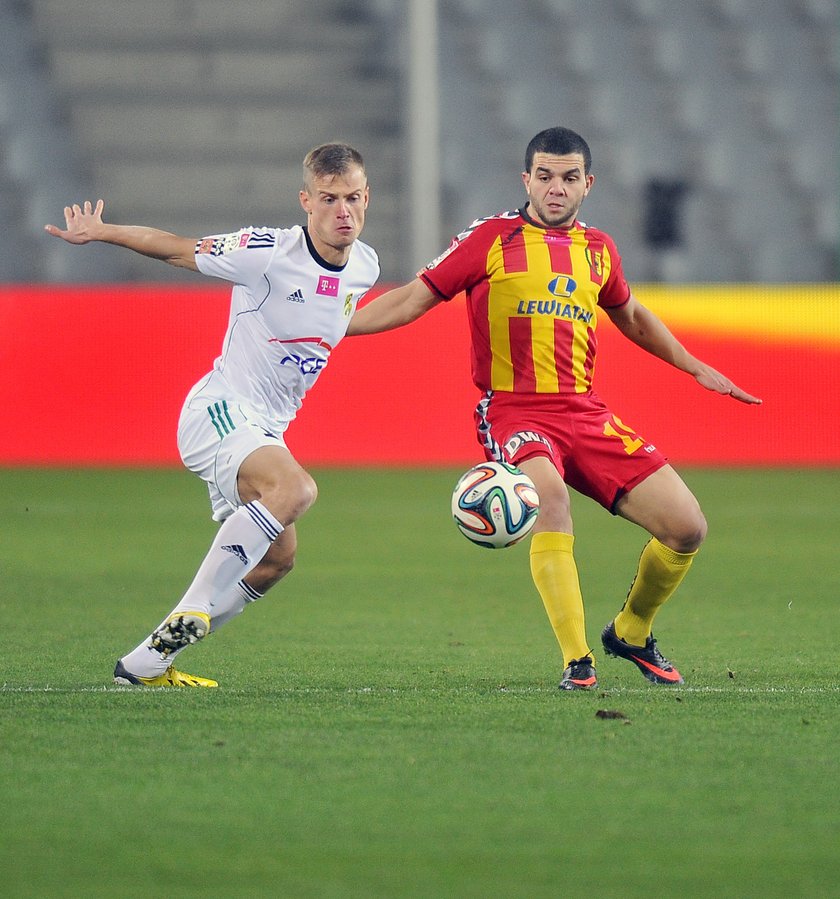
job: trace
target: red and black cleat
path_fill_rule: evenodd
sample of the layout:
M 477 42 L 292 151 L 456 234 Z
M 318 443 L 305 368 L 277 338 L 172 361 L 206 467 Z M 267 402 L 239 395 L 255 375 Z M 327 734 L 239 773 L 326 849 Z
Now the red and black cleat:
M 577 660 L 571 660 L 569 665 L 564 670 L 562 679 L 559 685 L 560 690 L 589 690 L 597 687 L 597 680 L 592 658 L 589 655 Z
M 630 661 L 636 665 L 645 677 L 653 683 L 662 684 L 681 684 L 685 682 L 679 672 L 658 650 L 657 643 L 652 634 L 647 639 L 645 646 L 637 646 L 627 643 L 618 637 L 615 631 L 614 622 L 610 622 L 604 629 L 601 636 L 603 646 L 607 654 Z

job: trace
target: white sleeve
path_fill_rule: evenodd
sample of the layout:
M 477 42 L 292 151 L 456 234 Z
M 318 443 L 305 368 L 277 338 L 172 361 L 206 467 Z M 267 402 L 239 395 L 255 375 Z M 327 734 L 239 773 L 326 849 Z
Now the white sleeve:
M 274 229 L 260 228 L 244 228 L 239 231 L 227 234 L 208 236 L 198 241 L 195 250 L 196 265 L 201 273 L 226 280 L 247 287 L 254 287 L 264 274 L 276 249 L 277 237 Z

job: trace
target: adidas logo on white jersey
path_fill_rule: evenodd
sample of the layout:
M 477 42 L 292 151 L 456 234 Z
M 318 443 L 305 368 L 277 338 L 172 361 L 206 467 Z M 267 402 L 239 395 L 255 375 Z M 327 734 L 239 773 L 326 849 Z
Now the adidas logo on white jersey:
M 290 302 L 300 303 L 304 303 L 305 299 L 302 290 L 298 288 L 288 295 L 286 299 Z

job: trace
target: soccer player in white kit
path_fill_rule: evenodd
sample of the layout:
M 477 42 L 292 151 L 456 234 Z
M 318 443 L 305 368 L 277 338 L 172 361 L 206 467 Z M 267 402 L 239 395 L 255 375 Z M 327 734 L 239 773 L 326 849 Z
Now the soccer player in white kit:
M 376 252 L 359 239 L 370 194 L 362 156 L 346 144 L 326 144 L 310 150 L 304 161 L 304 185 L 299 196 L 308 224 L 289 228 L 251 228 L 196 240 L 147 227 L 114 225 L 102 222 L 103 200 L 65 208 L 66 230 L 47 224 L 47 232 L 77 245 L 96 241 L 114 244 L 163 261 L 233 282 L 230 316 L 221 354 L 210 372 L 195 385 L 185 400 L 178 427 L 178 447 L 185 466 L 207 482 L 214 518 L 222 524 L 184 597 L 153 632 L 115 665 L 114 682 L 127 685 L 216 687 L 218 682 L 177 671 L 172 662 L 182 650 L 233 618 L 292 569 L 296 548 L 295 521 L 313 504 L 317 493 L 315 482 L 289 453 L 283 434 L 344 333 L 359 301 L 380 275 Z

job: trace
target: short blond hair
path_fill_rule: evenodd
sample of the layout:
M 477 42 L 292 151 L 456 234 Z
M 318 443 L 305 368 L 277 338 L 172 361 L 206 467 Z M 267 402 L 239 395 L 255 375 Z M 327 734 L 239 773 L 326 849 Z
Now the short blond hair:
M 308 191 L 313 178 L 331 177 L 344 174 L 353 167 L 358 167 L 365 173 L 365 165 L 361 153 L 351 146 L 343 143 L 326 143 L 311 149 L 306 155 L 303 161 L 303 179 L 304 189 Z

